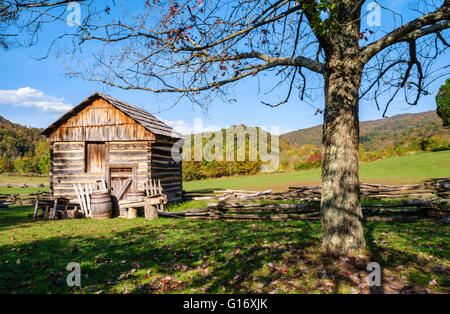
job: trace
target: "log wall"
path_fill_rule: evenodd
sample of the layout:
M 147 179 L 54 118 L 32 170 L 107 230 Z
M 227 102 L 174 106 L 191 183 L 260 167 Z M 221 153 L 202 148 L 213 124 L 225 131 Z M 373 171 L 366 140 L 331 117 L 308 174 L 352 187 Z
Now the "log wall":
M 103 178 L 103 175 L 95 174 L 90 174 L 85 172 L 85 142 L 51 142 L 50 167 L 50 187 L 51 191 L 55 197 L 61 197 L 76 198 L 73 188 L 73 183 L 80 183 L 95 182 L 95 180 Z
M 182 176 L 181 161 L 175 161 L 172 157 L 172 148 L 175 143 L 174 139 L 157 137 L 156 141 L 152 145 L 148 153 L 149 164 L 150 166 L 151 178 L 155 180 L 160 180 L 163 189 L 163 193 L 167 195 L 169 202 L 176 202 L 182 200 Z M 182 157 L 179 153 L 178 157 Z

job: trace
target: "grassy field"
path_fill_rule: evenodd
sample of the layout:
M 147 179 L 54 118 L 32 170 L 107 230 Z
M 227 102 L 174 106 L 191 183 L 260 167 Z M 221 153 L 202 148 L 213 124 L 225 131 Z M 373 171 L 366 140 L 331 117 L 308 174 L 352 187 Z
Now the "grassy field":
M 49 181 L 48 177 L 44 176 L 16 176 L 1 174 L 0 177 L 0 185 L 5 185 L 9 184 L 16 185 L 21 185 L 25 183 L 30 185 L 34 185 L 43 184 L 48 185 Z M 0 188 L 0 194 L 22 194 L 35 193 L 41 191 L 49 191 L 49 187 L 30 187 L 24 188 L 15 187 L 11 188 Z
M 439 152 L 424 153 L 399 157 L 395 157 L 371 162 L 364 162 L 360 163 L 360 178 L 362 182 L 393 184 L 408 184 L 419 183 L 427 179 L 435 178 L 450 177 L 450 151 L 443 151 Z M 286 190 L 289 186 L 302 185 L 315 185 L 320 184 L 320 168 L 311 170 L 281 173 L 271 174 L 262 174 L 250 176 L 201 180 L 199 181 L 186 182 L 182 185 L 186 191 L 232 189 L 261 190 L 271 189 L 276 190 Z
M 49 187 L 32 187 L 20 188 L 16 187 L 14 188 L 0 188 L 0 194 L 27 194 L 36 193 L 42 191 L 48 191 L 50 190 Z
M 141 218 L 133 219 L 113 219 L 100 221 L 88 219 L 50 221 L 35 221 L 26 217 L 33 212 L 31 207 L 19 207 L 0 211 L 0 293 L 236 293 L 371 293 L 365 280 L 368 261 L 381 263 L 384 281 L 382 292 L 389 293 L 408 292 L 429 293 L 450 293 L 448 240 L 450 226 L 431 223 L 365 223 L 366 240 L 369 248 L 367 255 L 336 262 L 320 257 L 321 230 L 319 222 L 294 221 L 290 222 L 230 222 L 171 219 L 161 219 L 150 221 Z M 67 286 L 65 282 L 68 274 L 66 267 L 69 262 L 78 262 L 81 267 L 81 289 Z
M 1 174 L 0 177 L 0 185 L 13 184 L 24 184 L 24 183 L 32 185 L 41 184 L 49 184 L 49 181 L 47 176 L 21 176 L 11 175 Z

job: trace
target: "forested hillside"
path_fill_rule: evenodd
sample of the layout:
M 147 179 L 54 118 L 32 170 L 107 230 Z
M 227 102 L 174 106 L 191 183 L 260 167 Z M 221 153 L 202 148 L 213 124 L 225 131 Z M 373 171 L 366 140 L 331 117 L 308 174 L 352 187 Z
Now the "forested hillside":
M 48 173 L 49 169 L 49 146 L 44 137 L 40 135 L 42 129 L 32 128 L 27 127 L 17 124 L 15 124 L 0 116 L 0 173 L 6 172 L 29 173 Z
M 438 117 L 435 111 L 428 111 L 423 113 L 413 114 L 407 114 L 397 115 L 389 118 L 371 121 L 360 122 L 361 130 L 360 142 L 364 150 L 369 151 L 375 151 L 401 144 L 406 147 L 408 146 L 412 149 L 420 149 L 419 145 L 426 145 L 423 147 L 425 150 L 427 144 L 422 142 L 433 137 L 439 137 L 448 142 L 449 138 L 449 134 L 448 129 L 443 128 L 442 123 L 442 119 Z M 439 142 L 439 138 L 435 139 Z
M 360 159 L 368 161 L 417 152 L 449 149 L 450 134 L 448 129 L 443 128 L 442 121 L 433 110 L 416 114 L 404 114 L 385 119 L 361 122 Z M 49 170 L 49 146 L 44 137 L 40 135 L 41 129 L 27 127 L 12 123 L 0 116 L 0 172 L 33 173 L 47 174 Z M 191 161 L 183 161 L 183 179 L 187 181 L 213 177 L 254 174 L 260 171 L 262 163 L 260 156 L 253 160 L 249 160 L 249 135 L 245 139 L 245 148 L 234 139 L 234 151 L 235 161 L 226 161 L 226 129 L 222 129 L 221 132 L 224 145 L 222 161 L 212 160 L 207 156 L 199 161 L 194 161 L 194 136 L 186 137 L 187 142 L 191 145 Z M 299 170 L 320 167 L 322 125 L 306 129 L 302 129 L 282 135 L 280 139 L 280 164 L 278 170 Z M 204 133 L 202 137 L 202 150 L 214 155 L 218 153 L 212 145 L 216 133 Z M 258 137 L 262 135 L 267 138 L 267 133 L 259 128 L 251 128 L 241 125 L 242 128 L 255 130 Z M 238 152 L 244 150 L 245 159 L 240 161 L 237 157 Z
M 365 121 L 360 123 L 360 160 L 374 160 L 417 152 L 442 150 L 449 149 L 450 131 L 442 126 L 442 121 L 438 116 L 434 110 L 421 113 L 413 114 L 404 114 L 398 115 L 388 118 L 370 121 Z M 281 149 L 281 170 L 314 168 L 320 166 L 320 151 L 322 135 L 322 124 L 311 128 L 303 129 L 284 134 L 280 137 Z
M 435 111 L 428 111 L 423 113 L 394 115 L 393 117 L 369 121 L 360 122 L 360 142 L 364 150 L 369 151 L 375 151 L 398 144 L 415 145 L 419 143 L 426 138 L 437 135 L 448 140 L 449 133 L 448 129 L 444 129 L 442 125 L 442 121 L 438 116 Z M 322 138 L 322 124 L 311 128 L 301 129 L 288 133 L 282 135 L 281 138 L 287 146 L 298 147 L 309 144 L 320 146 Z
M 267 142 L 267 151 L 270 152 L 270 134 L 259 128 L 241 125 L 219 130 L 218 132 L 209 132 L 201 134 L 202 150 L 202 161 L 195 160 L 195 135 L 191 135 L 185 136 L 185 141 L 188 146 L 190 143 L 190 152 L 184 148 L 183 155 L 183 180 L 188 181 L 214 177 L 213 178 L 236 175 L 246 175 L 255 174 L 259 172 L 263 163 L 257 149 L 260 136 L 264 137 Z M 244 140 L 239 141 L 237 136 L 233 135 L 233 131 L 240 129 L 246 131 Z M 233 154 L 227 157 L 227 142 L 230 146 L 232 140 Z M 220 147 L 223 142 L 223 150 L 218 149 L 215 143 Z M 257 154 L 251 155 L 249 148 Z M 219 157 L 212 160 L 213 155 Z

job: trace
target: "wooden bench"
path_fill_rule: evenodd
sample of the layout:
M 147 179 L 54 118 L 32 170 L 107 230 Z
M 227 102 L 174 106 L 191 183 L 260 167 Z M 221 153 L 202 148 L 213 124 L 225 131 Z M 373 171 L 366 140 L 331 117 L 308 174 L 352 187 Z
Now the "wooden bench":
M 43 212 L 43 219 L 44 221 L 49 214 L 49 219 L 54 220 L 56 217 L 56 213 L 58 209 L 58 205 L 63 207 L 63 219 L 67 219 L 67 210 L 69 205 L 70 199 L 65 198 L 45 197 L 37 197 L 36 200 L 33 217 L 33 219 L 37 219 L 39 210 L 40 208 Z
M 153 218 L 157 218 L 157 206 L 162 205 L 167 203 L 167 196 L 164 194 L 158 194 L 145 197 L 143 201 L 141 200 L 122 200 L 118 202 L 119 207 L 121 212 L 128 211 L 128 218 L 134 218 L 130 216 L 130 211 L 133 211 L 135 215 L 138 208 L 144 208 L 146 212 L 145 217 L 146 215 L 146 219 L 153 215 L 148 215 L 146 211 L 156 212 L 156 217 L 151 217 Z

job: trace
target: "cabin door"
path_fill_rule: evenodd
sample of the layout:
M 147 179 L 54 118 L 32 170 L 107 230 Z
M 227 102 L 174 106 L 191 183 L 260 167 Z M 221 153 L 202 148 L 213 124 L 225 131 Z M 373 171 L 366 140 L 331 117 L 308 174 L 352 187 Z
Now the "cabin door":
M 128 191 L 133 191 L 133 168 L 127 168 L 110 168 L 111 190 L 111 194 L 116 197 L 117 201 L 123 199 L 125 195 Z
M 136 173 L 137 165 L 133 164 L 109 164 L 107 174 L 107 181 L 111 190 L 111 193 L 113 205 L 113 213 L 115 217 L 119 214 L 119 210 L 118 201 L 123 200 L 127 192 L 131 191 L 135 191 L 137 187 L 137 182 Z
M 105 174 L 105 168 L 106 164 L 105 159 L 105 142 L 86 142 L 85 159 L 86 163 L 85 166 L 87 173 L 94 173 Z

